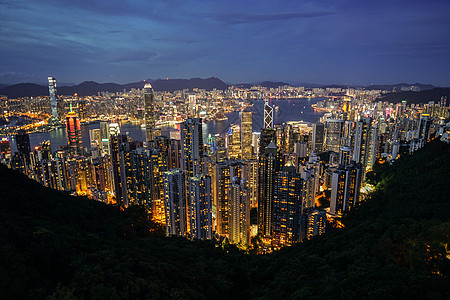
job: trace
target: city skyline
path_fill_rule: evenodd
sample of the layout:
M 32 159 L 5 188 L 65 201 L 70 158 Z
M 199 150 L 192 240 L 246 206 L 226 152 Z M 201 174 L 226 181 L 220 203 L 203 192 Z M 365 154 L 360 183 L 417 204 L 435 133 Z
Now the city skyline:
M 395 1 L 364 4 L 354 1 L 335 3 L 328 1 L 290 1 L 263 3 L 229 1 L 225 3 L 204 4 L 191 1 L 180 3 L 173 1 L 145 3 L 135 2 L 131 4 L 115 1 L 92 1 L 88 4 L 83 1 L 36 2 L 24 1 L 1 1 L 1 10 L 0 83 L 41 82 L 49 75 L 76 83 L 86 80 L 125 83 L 150 78 L 184 78 L 216 76 L 229 83 L 250 83 L 271 80 L 291 83 L 346 84 L 351 85 L 390 84 L 402 82 L 418 82 L 444 86 L 450 85 L 446 72 L 450 63 L 449 43 L 448 38 L 450 25 L 447 16 L 450 11 L 450 3 L 443 1 Z

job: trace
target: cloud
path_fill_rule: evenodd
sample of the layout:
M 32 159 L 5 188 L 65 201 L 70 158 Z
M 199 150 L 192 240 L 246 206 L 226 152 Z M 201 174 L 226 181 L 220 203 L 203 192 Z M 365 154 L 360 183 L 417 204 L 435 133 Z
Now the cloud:
M 248 14 L 244 13 L 226 14 L 212 14 L 208 16 L 211 17 L 221 22 L 233 25 L 235 24 L 254 23 L 258 23 L 272 21 L 280 21 L 294 19 L 312 18 L 332 15 L 335 13 L 328 11 L 318 11 L 314 12 L 294 13 L 283 13 L 261 14 Z

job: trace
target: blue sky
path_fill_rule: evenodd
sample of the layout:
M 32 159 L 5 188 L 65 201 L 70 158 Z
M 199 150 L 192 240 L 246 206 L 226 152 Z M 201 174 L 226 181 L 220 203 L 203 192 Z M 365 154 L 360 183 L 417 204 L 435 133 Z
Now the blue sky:
M 281 1 L 165 0 L 161 1 L 111 0 L 107 1 L 91 0 L 0 0 L 0 83 L 33 82 L 45 82 L 48 75 L 56 77 L 59 82 L 78 83 L 85 80 L 125 83 L 150 78 L 183 78 L 216 76 L 228 83 L 253 82 L 272 80 L 291 82 L 354 84 L 418 82 L 450 87 L 450 1 L 438 0 L 363 1 L 349 0 Z

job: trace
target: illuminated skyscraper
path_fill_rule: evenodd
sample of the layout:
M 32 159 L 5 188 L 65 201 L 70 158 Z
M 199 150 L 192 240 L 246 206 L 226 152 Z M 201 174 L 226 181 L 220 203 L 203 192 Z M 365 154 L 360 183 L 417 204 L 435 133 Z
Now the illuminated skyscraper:
M 311 149 L 314 153 L 319 154 L 324 151 L 323 150 L 324 144 L 325 131 L 324 124 L 320 123 L 314 123 L 313 126 L 312 136 Z
M 332 151 L 338 153 L 340 148 L 342 133 L 342 129 L 344 121 L 343 120 L 335 119 L 327 119 L 326 122 L 326 145 L 325 150 L 328 151 Z
M 251 159 L 252 159 L 253 150 L 252 149 L 252 113 L 251 109 L 247 108 L 241 112 L 241 143 L 242 159 L 246 160 Z
M 250 212 L 249 193 L 245 179 L 236 176 L 232 178 L 231 183 L 229 189 L 229 201 L 230 205 L 229 212 L 229 237 L 230 243 L 239 244 L 244 247 L 247 247 L 249 243 L 250 217 Z
M 192 239 L 212 239 L 212 209 L 211 186 L 211 177 L 203 174 L 198 174 L 195 176 L 188 179 L 189 193 L 190 234 Z
M 165 214 L 166 234 L 167 236 L 174 235 L 185 236 L 187 231 L 186 212 L 185 189 L 185 176 L 183 171 L 179 169 L 172 169 L 164 173 L 163 177 L 164 179 L 164 196 Z
M 49 91 L 50 100 L 52 115 L 51 120 L 50 118 L 49 123 L 53 123 L 54 124 L 59 123 L 58 112 L 57 108 L 56 95 L 56 79 L 53 77 L 48 77 Z
M 277 173 L 282 165 L 281 157 L 277 152 L 277 148 L 273 140 L 265 149 L 264 154 L 259 157 L 259 186 L 258 209 L 258 224 L 259 222 L 258 230 L 264 238 L 271 238 L 273 231 L 273 208 L 274 194 L 275 180 Z
M 240 159 L 241 157 L 242 150 L 241 146 L 240 129 L 239 125 L 231 125 L 231 134 L 228 134 L 229 142 L 228 146 L 229 154 L 229 158 L 232 159 Z
M 66 121 L 66 127 L 68 142 L 71 152 L 73 155 L 77 154 L 81 154 L 82 139 L 81 138 L 81 129 L 79 120 L 75 112 L 71 111 L 67 114 Z
M 264 104 L 264 128 L 273 128 L 273 107 L 269 105 L 268 101 L 266 100 Z
M 144 99 L 145 115 L 146 137 L 147 142 L 149 142 L 153 141 L 154 135 L 156 118 L 155 113 L 155 105 L 153 91 L 152 87 L 150 83 L 146 83 L 144 87 Z
M 199 118 L 190 118 L 180 124 L 181 138 L 182 147 L 181 148 L 181 159 L 182 167 L 186 174 L 187 178 L 195 176 L 197 174 L 201 173 L 201 160 L 203 156 L 203 148 L 202 125 L 202 120 Z
M 302 201 L 303 196 L 302 193 L 303 181 L 300 173 L 297 173 L 294 165 L 289 161 L 278 174 L 275 181 L 273 213 L 273 235 L 274 239 L 278 245 L 290 245 L 290 244 L 301 241 L 301 233 L 300 229 L 301 225 Z

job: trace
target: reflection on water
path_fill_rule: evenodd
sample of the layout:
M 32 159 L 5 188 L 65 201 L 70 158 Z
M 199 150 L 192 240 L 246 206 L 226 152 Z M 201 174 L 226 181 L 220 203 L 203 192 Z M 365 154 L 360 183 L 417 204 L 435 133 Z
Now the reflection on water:
M 284 122 L 291 121 L 317 122 L 324 112 L 316 112 L 310 106 L 325 98 L 317 98 L 309 100 L 305 98 L 303 99 L 292 99 L 270 100 L 271 106 L 278 106 L 278 110 L 274 110 L 274 124 L 280 124 Z M 52 151 L 56 151 L 61 146 L 67 144 L 66 129 L 62 127 L 49 132 L 36 133 L 30 134 L 30 143 L 32 148 L 47 140 L 51 141 Z M 221 121 L 211 121 L 203 124 L 203 130 L 204 142 L 209 134 L 223 134 L 227 132 L 231 124 L 240 124 L 240 112 L 232 112 L 226 114 L 229 120 Z M 121 132 L 128 135 L 134 140 L 145 141 L 145 130 L 138 125 L 134 125 L 130 123 L 121 124 Z M 263 125 L 263 113 L 264 101 L 260 100 L 255 100 L 252 108 L 253 114 L 253 131 L 259 131 Z M 90 147 L 89 134 L 89 130 L 99 128 L 99 123 L 95 123 L 81 126 L 82 142 L 83 147 Z M 178 126 L 172 127 L 167 127 L 162 129 L 163 135 L 168 135 L 169 130 L 176 130 Z M 17 149 L 14 139 L 12 139 L 11 146 L 13 154 Z

